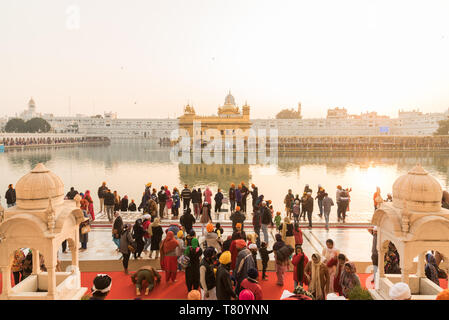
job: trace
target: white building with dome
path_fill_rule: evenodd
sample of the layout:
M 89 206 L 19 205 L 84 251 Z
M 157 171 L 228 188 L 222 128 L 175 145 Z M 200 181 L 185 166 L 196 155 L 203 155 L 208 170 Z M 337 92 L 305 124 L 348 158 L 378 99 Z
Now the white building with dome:
M 427 172 L 419 164 L 405 175 L 398 178 L 393 185 L 393 202 L 384 202 L 375 212 L 371 221 L 377 228 L 377 247 L 379 254 L 379 267 L 375 290 L 371 291 L 373 296 L 378 299 L 389 299 L 389 289 L 397 282 L 406 282 L 410 287 L 413 299 L 430 299 L 434 300 L 436 296 L 442 289 L 426 277 L 424 269 L 425 263 L 425 254 L 431 250 L 439 251 L 445 256 L 449 256 L 449 210 L 441 208 L 442 188 L 438 181 Z M 384 256 L 388 250 L 388 246 L 391 241 L 399 252 L 401 274 L 384 274 Z M 417 260 L 416 273 L 414 273 L 415 267 L 415 260 Z
M 20 114 L 20 118 L 24 120 L 25 121 L 27 121 L 33 118 L 37 117 L 41 117 L 41 114 L 37 113 L 36 110 L 36 104 L 33 98 L 30 98 L 29 102 L 28 103 L 28 108 L 25 110 Z
M 88 288 L 81 288 L 81 279 L 79 267 L 79 224 L 85 220 L 80 204 L 81 197 L 77 196 L 74 200 L 64 200 L 64 185 L 59 177 L 47 169 L 41 162 L 29 173 L 21 178 L 16 185 L 17 205 L 5 210 L 0 225 L 0 268 L 3 276 L 1 300 L 61 300 L 80 299 Z M 33 255 L 33 267 L 32 274 L 14 286 L 10 283 L 12 278 L 4 275 L 11 275 L 11 267 L 15 251 L 22 248 L 30 248 Z M 63 240 L 67 240 L 72 254 L 72 261 L 70 271 L 66 272 L 56 272 L 57 254 Z M 42 253 L 47 271 L 41 271 L 39 258 Z

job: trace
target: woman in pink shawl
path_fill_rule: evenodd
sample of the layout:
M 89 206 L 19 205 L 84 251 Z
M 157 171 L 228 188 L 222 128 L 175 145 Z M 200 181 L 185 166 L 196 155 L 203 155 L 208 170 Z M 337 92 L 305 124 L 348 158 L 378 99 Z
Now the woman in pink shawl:
M 84 199 L 88 201 L 88 206 L 87 210 L 93 221 L 95 220 L 95 216 L 94 212 L 93 201 L 91 197 L 89 189 L 85 192 Z
M 205 198 L 205 200 L 203 200 L 210 204 L 212 204 L 212 198 L 211 200 L 212 194 L 212 193 L 208 186 L 207 185 L 206 189 L 203 194 Z
M 171 196 L 171 193 L 167 186 L 164 186 L 166 195 L 167 196 L 166 205 L 166 209 L 165 207 L 166 212 L 163 214 L 168 216 L 168 210 L 172 208 L 173 202 L 173 200 Z

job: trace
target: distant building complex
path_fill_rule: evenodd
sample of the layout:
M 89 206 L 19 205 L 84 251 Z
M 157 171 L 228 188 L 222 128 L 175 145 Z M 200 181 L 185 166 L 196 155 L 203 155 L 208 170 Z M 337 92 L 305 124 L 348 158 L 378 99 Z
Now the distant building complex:
M 218 108 L 218 115 L 208 116 L 201 116 L 196 114 L 193 106 L 188 105 L 184 107 L 184 113 L 178 119 L 168 118 L 164 119 L 118 118 L 116 113 L 105 112 L 103 116 L 87 116 L 83 115 L 69 116 L 55 116 L 51 114 L 37 114 L 35 101 L 31 98 L 28 104 L 28 109 L 20 114 L 20 118 L 28 120 L 34 117 L 42 117 L 50 123 L 54 132 L 59 133 L 77 133 L 89 136 L 105 136 L 111 139 L 153 139 L 157 140 L 170 138 L 172 131 L 176 129 L 184 129 L 193 135 L 193 122 L 201 122 L 202 131 L 209 129 L 217 129 L 221 135 L 232 135 L 240 128 L 246 137 L 248 129 L 259 130 L 277 129 L 279 137 L 318 136 L 343 136 L 382 135 L 411 136 L 432 135 L 439 126 L 438 122 L 449 118 L 449 110 L 441 113 L 430 113 L 424 114 L 418 110 L 407 111 L 399 110 L 397 119 L 371 112 L 355 115 L 348 114 L 345 108 L 328 109 L 326 118 L 309 118 L 305 119 L 300 115 L 300 119 L 250 119 L 250 107 L 246 104 L 240 109 L 230 92 L 226 97 L 224 105 Z M 4 128 L 7 119 L 2 118 L 0 122 L 0 128 Z M 298 104 L 298 112 L 301 113 L 301 104 Z

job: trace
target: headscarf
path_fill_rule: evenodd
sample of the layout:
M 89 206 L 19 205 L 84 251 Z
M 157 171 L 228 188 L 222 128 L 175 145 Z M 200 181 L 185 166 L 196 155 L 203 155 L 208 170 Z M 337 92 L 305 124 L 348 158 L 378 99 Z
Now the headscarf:
M 237 249 L 241 249 L 246 247 L 246 243 L 245 240 L 241 239 L 235 240 L 236 242 L 235 241 L 236 247 Z
M 278 250 L 285 245 L 284 241 L 282 240 L 282 236 L 280 234 L 276 234 L 275 239 L 276 237 L 276 241 L 273 245 L 273 250 L 276 251 Z
M 179 246 L 179 245 L 178 241 L 174 238 L 174 234 L 172 231 L 168 231 L 166 237 L 162 243 L 162 249 L 164 253 L 167 253 L 173 250 L 177 247 Z
M 308 287 L 311 292 L 315 292 L 315 295 L 316 299 L 320 299 L 324 298 L 324 294 L 325 294 L 322 290 L 320 272 L 321 264 L 321 257 L 318 253 L 314 253 L 312 256 L 311 262 L 312 266 L 311 275 L 311 280 Z M 318 261 L 316 264 L 313 259 L 314 255 L 317 259 Z
M 216 252 L 214 247 L 208 247 L 204 250 L 203 254 L 205 259 L 206 258 L 207 259 L 212 257 L 215 253 Z
M 439 285 L 439 281 L 436 262 L 435 258 L 432 253 L 427 253 L 426 256 L 426 260 L 427 262 L 425 266 L 426 274 L 430 274 L 430 278 L 428 275 L 429 280 L 430 280 L 438 285 Z
M 299 248 L 301 252 L 300 251 L 301 257 L 296 269 L 297 269 L 297 279 L 300 280 L 304 277 L 304 263 L 305 255 L 302 249 L 302 246 L 298 244 L 298 245 L 295 246 L 295 251 Z
M 347 272 L 345 267 L 343 270 L 340 281 L 341 285 L 345 287 L 352 288 L 358 284 L 360 283 L 360 281 L 356 273 L 356 268 L 353 262 L 346 262 L 344 266 L 348 266 L 350 268 L 350 272 Z
M 197 250 L 195 249 L 199 247 L 199 242 L 197 238 L 192 238 L 191 241 L 191 245 L 186 247 L 186 249 L 184 251 L 184 255 L 189 255 L 191 249 L 195 250 Z

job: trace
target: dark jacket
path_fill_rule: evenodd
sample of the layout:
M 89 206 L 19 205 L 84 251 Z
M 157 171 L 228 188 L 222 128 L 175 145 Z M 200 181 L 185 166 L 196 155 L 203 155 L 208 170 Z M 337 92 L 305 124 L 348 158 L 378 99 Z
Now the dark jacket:
M 235 188 L 230 188 L 229 191 L 229 200 L 231 201 L 235 201 Z
M 268 263 L 269 259 L 269 254 L 273 253 L 273 250 L 269 250 L 266 248 L 262 248 L 262 246 L 259 250 L 259 251 L 261 258 L 263 264 L 264 264 Z
M 71 200 L 75 199 L 74 198 L 78 193 L 78 191 L 74 190 L 70 190 L 66 195 L 67 199 Z
M 213 265 L 211 265 L 203 258 L 200 264 L 200 268 L 202 267 L 206 267 L 205 280 L 207 288 L 201 288 L 205 290 L 210 290 L 216 287 L 216 281 L 214 272 L 213 267 Z
M 243 222 L 244 222 L 246 218 L 244 214 L 243 214 L 239 211 L 235 211 L 230 217 L 230 218 L 232 221 L 232 226 L 234 229 L 237 223 L 241 223 L 243 228 Z
M 201 201 L 201 195 L 195 190 L 191 192 L 191 199 L 192 203 L 200 203 Z
M 16 201 L 16 194 L 15 189 L 11 189 L 9 187 L 7 191 L 6 190 L 5 199 L 7 200 L 7 204 L 14 204 Z
M 234 290 L 233 289 L 231 280 L 230 275 L 230 273 L 226 267 L 222 265 L 220 265 L 217 270 L 216 277 L 216 290 L 217 300 L 229 300 L 232 298 L 237 298 L 237 296 Z
M 261 216 L 260 210 L 256 210 L 253 215 L 252 223 L 254 228 L 260 228 L 261 226 L 262 214 Z
M 167 200 L 167 193 L 166 195 L 165 191 L 162 191 L 162 190 L 158 192 L 158 197 L 159 203 L 165 203 Z
M 121 217 L 122 216 L 118 216 L 115 220 L 113 226 L 113 230 L 116 230 L 116 232 L 114 232 L 115 237 L 117 238 L 121 235 L 123 228 L 123 221 Z
M 136 204 L 132 202 L 129 204 L 128 211 L 129 211 L 133 212 L 137 210 L 136 205 Z
M 114 206 L 115 204 L 115 198 L 113 193 L 111 192 L 109 192 L 105 194 L 104 199 L 104 205 L 110 206 Z
M 312 197 L 308 197 L 303 206 L 303 209 L 308 212 L 313 212 L 314 199 Z
M 128 199 L 124 198 L 122 198 L 120 204 L 120 210 L 123 211 L 127 211 L 128 209 Z
M 105 186 L 100 186 L 98 189 L 98 197 L 101 198 L 105 198 L 106 192 L 107 189 L 109 189 Z
M 192 230 L 193 225 L 196 221 L 195 217 L 190 213 L 185 212 L 180 218 L 180 223 L 185 229 L 188 233 L 191 229 Z
M 262 224 L 268 225 L 272 224 L 272 218 L 270 209 L 267 208 L 269 207 L 264 206 L 266 207 L 261 207 L 261 213 L 262 215 L 261 220 Z
M 223 194 L 220 192 L 216 193 L 216 194 L 214 198 L 215 202 L 221 204 L 223 199 Z
M 258 200 L 258 189 L 256 186 L 251 192 L 253 202 L 255 205 L 257 198 Z

